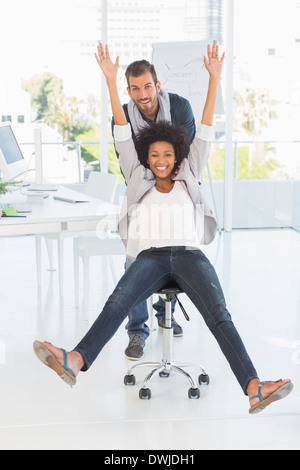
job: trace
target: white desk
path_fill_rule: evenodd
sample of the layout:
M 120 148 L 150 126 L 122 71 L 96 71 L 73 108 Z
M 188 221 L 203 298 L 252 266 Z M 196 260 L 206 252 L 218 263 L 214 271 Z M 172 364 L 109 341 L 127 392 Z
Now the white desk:
M 41 285 L 41 238 L 43 234 L 60 234 L 59 240 L 62 245 L 63 236 L 71 232 L 92 231 L 107 227 L 115 228 L 118 219 L 119 207 L 114 205 L 72 190 L 68 188 L 61 186 L 58 191 L 53 192 L 49 192 L 49 197 L 39 202 L 28 202 L 32 209 L 31 213 L 19 215 L 26 215 L 26 217 L 2 217 L 0 220 L 0 237 L 31 235 L 35 235 L 36 245 L 37 280 L 39 288 Z M 27 203 L 27 196 L 21 193 L 25 191 L 24 189 L 6 195 L 0 199 L 2 203 Z M 53 199 L 57 196 L 73 199 L 82 199 L 90 201 L 88 202 L 72 203 Z M 62 296 L 63 286 L 62 266 L 60 266 L 60 291 Z
M 112 219 L 116 220 L 119 208 L 113 205 L 61 186 L 57 192 L 49 192 L 49 197 L 40 202 L 28 202 L 32 209 L 31 213 L 19 215 L 26 215 L 26 217 L 2 217 L 0 220 L 0 237 L 4 236 L 39 235 L 49 233 L 72 232 L 77 232 L 89 230 L 96 230 L 99 222 L 104 219 Z M 18 203 L 27 203 L 27 196 L 22 194 L 20 190 L 13 193 L 7 194 L 1 198 L 1 202 Z M 53 199 L 53 196 L 58 196 L 77 199 L 86 199 L 90 202 L 84 203 L 78 203 L 74 204 Z

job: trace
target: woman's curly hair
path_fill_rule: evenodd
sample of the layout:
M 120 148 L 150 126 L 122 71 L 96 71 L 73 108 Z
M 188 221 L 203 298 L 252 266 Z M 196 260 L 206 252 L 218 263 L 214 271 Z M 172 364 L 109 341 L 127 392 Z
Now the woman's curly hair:
M 185 158 L 187 158 L 190 148 L 190 147 L 187 135 L 183 128 L 173 125 L 166 121 L 160 121 L 156 123 L 152 122 L 149 126 L 142 129 L 135 137 L 135 145 L 139 160 L 143 166 L 148 167 L 147 161 L 148 157 L 149 146 L 156 142 L 162 142 L 162 141 L 170 143 L 174 148 L 176 159 L 175 170 Z

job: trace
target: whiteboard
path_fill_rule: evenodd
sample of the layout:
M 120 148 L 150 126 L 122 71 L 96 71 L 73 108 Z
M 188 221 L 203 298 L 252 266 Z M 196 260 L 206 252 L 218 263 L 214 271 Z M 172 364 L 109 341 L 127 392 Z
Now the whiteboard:
M 156 70 L 158 79 L 161 83 L 162 88 L 166 91 L 171 93 L 175 93 L 189 100 L 192 107 L 196 122 L 201 121 L 204 106 L 208 89 L 209 75 L 205 67 L 203 56 L 207 54 L 207 44 L 213 44 L 213 41 L 192 41 L 165 43 L 157 43 L 153 44 L 153 49 L 152 62 Z M 219 84 L 215 112 L 217 114 L 224 114 L 224 108 L 222 94 L 221 84 Z

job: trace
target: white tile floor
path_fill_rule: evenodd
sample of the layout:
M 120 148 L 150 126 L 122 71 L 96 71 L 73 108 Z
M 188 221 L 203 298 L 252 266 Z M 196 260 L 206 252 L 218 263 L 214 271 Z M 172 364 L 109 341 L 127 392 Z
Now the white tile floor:
M 32 343 L 35 339 L 48 340 L 67 349 L 74 346 L 98 314 L 113 286 L 105 260 L 94 259 L 92 264 L 91 301 L 90 323 L 85 322 L 81 312 L 74 310 L 71 239 L 66 241 L 65 280 L 65 295 L 63 300 L 58 299 L 57 272 L 47 272 L 47 258 L 44 265 L 42 291 L 38 294 L 36 285 L 34 239 L 30 237 L 19 239 L 0 239 L 0 449 L 142 449 L 153 450 L 170 449 L 300 449 L 300 234 L 292 230 L 248 230 L 219 235 L 214 243 L 204 250 L 216 267 L 224 289 L 230 311 L 262 379 L 292 378 L 295 385 L 293 393 L 283 401 L 274 404 L 257 416 L 248 416 L 248 404 L 211 335 L 193 306 L 183 294 L 182 300 L 191 317 L 191 322 L 187 323 L 178 310 L 176 317 L 184 328 L 184 336 L 175 340 L 175 360 L 201 361 L 209 371 L 212 383 L 207 387 L 201 387 L 201 400 L 189 400 L 187 396 L 188 382 L 181 376 L 173 376 L 168 379 L 155 378 L 151 386 L 152 400 L 141 401 L 138 397 L 139 386 L 125 387 L 122 381 L 130 363 L 125 360 L 123 352 L 127 344 L 127 336 L 122 326 L 88 373 L 80 375 L 78 383 L 72 390 L 37 360 L 32 351 Z M 146 360 L 161 359 L 161 333 L 155 330 L 147 343 Z M 119 258 L 116 262 L 121 276 L 123 270 L 123 261 Z M 145 369 L 136 374 L 140 384 L 145 374 Z

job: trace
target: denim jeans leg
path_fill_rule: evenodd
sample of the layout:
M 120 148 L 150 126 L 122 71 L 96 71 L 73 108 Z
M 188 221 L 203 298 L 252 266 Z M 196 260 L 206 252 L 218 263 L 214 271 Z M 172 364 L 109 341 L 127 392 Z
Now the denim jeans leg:
M 164 300 L 159 297 L 157 302 L 153 304 L 153 308 L 157 311 L 156 316 L 158 318 L 163 317 L 164 319 L 165 313 L 165 304 Z M 171 311 L 173 317 L 173 313 L 174 315 L 176 304 L 176 300 L 173 300 L 171 304 Z
M 88 370 L 103 348 L 116 332 L 128 314 L 131 310 L 149 297 L 168 282 L 170 276 L 168 268 L 158 262 L 156 258 L 147 253 L 152 250 L 146 250 L 139 255 L 134 263 L 127 269 L 117 285 L 114 291 L 108 299 L 103 310 L 85 336 L 73 350 L 81 354 L 85 362 L 82 372 Z
M 146 300 L 140 304 L 132 309 L 128 315 L 128 322 L 125 327 L 129 336 L 136 334 L 142 335 L 146 340 L 150 333 L 150 329 L 146 323 L 149 315 Z M 126 257 L 125 270 L 128 270 L 129 266 L 136 260 Z
M 226 307 L 225 299 L 216 273 L 213 267 L 203 253 L 199 250 L 186 250 L 185 256 L 180 255 L 180 262 L 175 263 L 176 281 L 193 302 L 200 312 L 210 330 L 215 337 L 222 351 L 245 394 L 250 380 L 258 378 L 256 371 Z

